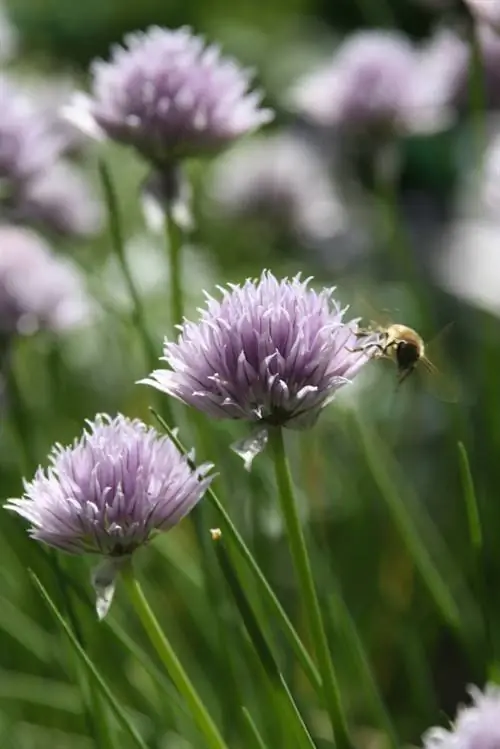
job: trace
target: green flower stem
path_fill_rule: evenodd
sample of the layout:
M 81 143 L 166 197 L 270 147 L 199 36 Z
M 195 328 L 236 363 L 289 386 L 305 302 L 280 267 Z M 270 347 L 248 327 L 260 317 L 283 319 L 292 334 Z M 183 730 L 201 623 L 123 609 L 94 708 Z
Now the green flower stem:
M 149 605 L 141 587 L 133 572 L 132 564 L 130 563 L 122 569 L 122 577 L 128 593 L 136 612 L 156 651 L 166 668 L 173 682 L 185 701 L 192 715 L 206 739 L 209 749 L 228 749 L 224 740 L 181 664 Z
M 317 693 L 322 691 L 322 684 L 320 675 L 317 668 L 303 644 L 287 614 L 266 578 L 249 548 L 228 514 L 212 487 L 209 487 L 206 494 L 207 499 L 214 508 L 218 514 L 218 519 L 221 524 L 223 533 L 227 535 L 234 547 L 244 560 L 252 574 L 261 595 L 263 599 L 274 613 L 281 625 L 283 631 L 295 655 L 310 683 Z M 187 455 L 188 451 L 158 413 L 150 409 L 158 422 L 183 454 Z
M 283 434 L 281 428 L 272 428 L 270 432 L 270 442 L 274 457 L 275 472 L 281 509 L 285 524 L 292 558 L 295 566 L 303 601 L 305 614 L 316 654 L 316 658 L 322 678 L 325 704 L 329 714 L 336 742 L 340 749 L 347 749 L 352 746 L 341 702 L 341 698 L 336 676 L 332 662 L 309 557 L 295 499 L 292 482 L 284 445 Z
M 166 236 L 168 251 L 170 287 L 170 312 L 172 333 L 174 339 L 177 337 L 176 326 L 182 322 L 184 315 L 183 295 L 182 286 L 182 257 L 183 233 L 181 228 L 172 216 L 172 212 L 167 209 L 165 216 L 165 222 Z

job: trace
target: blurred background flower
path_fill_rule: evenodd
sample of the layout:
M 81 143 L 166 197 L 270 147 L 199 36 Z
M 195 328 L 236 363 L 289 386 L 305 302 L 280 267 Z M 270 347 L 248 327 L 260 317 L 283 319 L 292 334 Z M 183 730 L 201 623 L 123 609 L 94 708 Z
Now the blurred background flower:
M 287 437 L 301 520 L 307 524 L 316 580 L 348 716 L 360 749 L 388 746 L 380 727 L 380 704 L 386 705 L 397 733 L 395 746 L 418 745 L 427 726 L 439 724 L 465 700 L 467 683 L 485 683 L 500 646 L 483 637 L 485 615 L 493 632 L 500 631 L 498 534 L 500 510 L 496 497 L 500 426 L 498 296 L 500 279 L 497 162 L 500 38 L 488 18 L 458 0 L 268 0 L 264 3 L 230 3 L 226 0 L 105 0 L 4 0 L 15 45 L 0 43 L 0 326 L 13 342 L 10 373 L 18 395 L 6 400 L 0 431 L 0 471 L 4 498 L 21 495 L 20 474 L 33 475 L 53 443 L 70 444 L 90 414 L 120 412 L 148 422 L 168 397 L 134 383 L 152 370 L 137 332 L 137 311 L 124 280 L 103 208 L 96 159 L 104 157 L 114 177 L 127 263 L 142 302 L 153 354 L 160 358 L 169 318 L 169 276 L 163 228 L 155 234 L 146 227 L 136 187 L 147 182 L 152 160 L 169 153 L 194 155 L 186 166 L 194 219 L 182 253 L 185 316 L 197 320 L 205 288 L 217 297 L 216 286 L 257 277 L 268 267 L 277 278 L 314 275 L 313 289 L 336 286 L 340 305 L 352 305 L 345 317 L 408 323 L 430 342 L 437 336 L 436 364 L 462 384 L 465 400 L 453 407 L 441 402 L 419 371 L 396 393 L 393 362 L 370 363 L 304 436 L 290 429 Z M 149 747 L 202 749 L 199 735 L 149 663 L 117 645 L 111 630 L 90 626 L 86 561 L 64 557 L 64 578 L 71 582 L 68 596 L 39 545 L 30 543 L 20 519 L 5 512 L 0 529 L 0 740 L 19 749 L 92 749 L 99 741 L 58 632 L 34 593 L 26 567 L 35 568 L 62 609 L 74 601 L 82 642 Z M 244 704 L 270 747 L 293 744 L 286 715 L 271 705 L 217 566 L 207 529 L 218 526 L 218 514 L 202 502 L 180 526 L 157 540 L 141 563 L 157 616 L 168 618 L 171 640 L 232 748 L 250 742 Z M 303 617 L 274 500 L 274 480 L 267 459 L 257 460 L 249 477 L 227 446 L 241 435 L 242 424 L 193 417 L 195 411 L 173 401 L 182 440 L 197 447 L 197 456 L 218 466 L 216 490 L 297 629 L 303 634 Z M 332 739 L 319 706 L 275 620 L 261 603 L 236 555 L 237 569 L 319 749 L 330 749 Z M 458 441 L 466 446 L 483 526 L 484 607 L 476 603 L 476 559 L 470 544 Z M 111 134 L 98 147 L 59 114 L 77 91 L 85 91 Z M 112 624 L 148 652 L 122 601 L 116 602 Z M 353 639 L 352 625 L 374 679 L 366 681 Z M 171 44 L 179 44 L 173 78 L 163 75 Z M 111 726 L 122 749 L 134 746 L 112 719 Z M 423 563 L 407 545 L 408 537 L 422 541 Z M 426 563 L 443 586 L 427 585 Z M 212 145 L 230 146 L 224 153 L 212 153 Z M 447 338 L 436 335 L 452 320 Z
M 74 264 L 68 258 L 59 258 L 53 254 L 44 240 L 28 229 L 12 226 L 2 225 L 0 231 L 0 327 L 4 335 L 22 334 L 30 334 L 41 328 L 46 328 L 56 331 L 66 331 L 83 324 L 88 324 L 92 315 L 92 306 L 86 293 L 84 280 Z
M 0 82 L 0 104 L 3 114 L 0 124 L 0 218 L 9 221 L 24 222 L 35 225 L 50 232 L 84 236 L 94 234 L 99 230 L 101 219 L 100 207 L 86 182 L 74 167 L 63 161 L 69 143 L 64 133 L 54 127 L 55 113 L 50 116 L 46 109 L 38 106 L 29 93 L 4 78 Z

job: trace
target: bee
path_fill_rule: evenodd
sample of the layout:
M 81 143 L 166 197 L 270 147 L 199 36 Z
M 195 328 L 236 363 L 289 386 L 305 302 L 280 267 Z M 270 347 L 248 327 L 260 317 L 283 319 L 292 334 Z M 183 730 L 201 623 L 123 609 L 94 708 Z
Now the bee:
M 414 372 L 417 367 L 422 367 L 427 374 L 432 375 L 432 390 L 443 400 L 453 402 L 457 401 L 457 393 L 449 378 L 445 379 L 436 365 L 428 358 L 426 345 L 421 335 L 411 327 L 397 323 L 392 323 L 384 326 L 377 324 L 357 331 L 356 338 L 376 334 L 376 339 L 352 350 L 357 351 L 371 351 L 373 357 L 391 359 L 396 363 L 398 387 Z M 447 325 L 438 338 L 451 327 Z M 432 342 L 435 348 L 436 337 Z

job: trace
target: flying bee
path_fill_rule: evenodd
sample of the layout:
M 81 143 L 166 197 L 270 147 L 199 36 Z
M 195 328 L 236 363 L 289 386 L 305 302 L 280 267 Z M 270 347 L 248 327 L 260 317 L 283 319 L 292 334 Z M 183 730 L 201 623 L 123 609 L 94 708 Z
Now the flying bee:
M 398 375 L 398 387 L 418 368 L 432 376 L 431 389 L 443 400 L 454 402 L 458 399 L 457 392 L 450 379 L 443 376 L 440 370 L 427 356 L 427 347 L 419 333 L 406 325 L 393 323 L 386 326 L 377 324 L 357 331 L 356 338 L 376 334 L 377 339 L 354 349 L 354 351 L 367 351 L 371 349 L 375 358 L 384 358 L 391 359 L 396 363 Z M 447 326 L 430 344 L 434 349 L 437 340 L 451 327 Z

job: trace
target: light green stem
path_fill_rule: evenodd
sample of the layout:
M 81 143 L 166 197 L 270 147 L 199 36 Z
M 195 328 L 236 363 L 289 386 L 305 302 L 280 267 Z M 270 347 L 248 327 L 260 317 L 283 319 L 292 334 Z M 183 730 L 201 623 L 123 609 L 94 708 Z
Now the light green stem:
M 137 289 L 125 256 L 125 242 L 122 229 L 122 224 L 115 187 L 108 167 L 104 161 L 99 161 L 99 168 L 108 215 L 109 227 L 112 244 L 131 298 L 133 306 L 133 322 L 140 336 L 148 366 L 155 369 L 159 357 L 148 331 L 145 312 L 140 295 Z
M 166 668 L 173 682 L 185 701 L 192 715 L 206 739 L 209 749 L 229 749 L 189 678 L 157 620 L 133 571 L 132 564 L 128 564 L 122 571 L 122 577 L 128 593 L 136 612 L 156 651 Z
M 171 325 L 174 341 L 177 336 L 176 326 L 182 322 L 184 315 L 183 295 L 182 286 L 182 256 L 183 234 L 182 230 L 174 219 L 171 212 L 167 209 L 165 217 L 165 221 L 167 238 L 170 279 L 170 309 Z
M 295 499 L 292 481 L 284 446 L 283 434 L 281 428 L 272 428 L 270 432 L 270 442 L 274 456 L 275 472 L 281 509 L 285 523 L 291 554 L 298 579 L 309 629 L 322 679 L 325 704 L 329 714 L 335 739 L 339 749 L 347 749 L 352 746 L 342 706 L 340 692 L 330 653 L 309 557 Z

